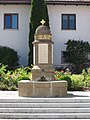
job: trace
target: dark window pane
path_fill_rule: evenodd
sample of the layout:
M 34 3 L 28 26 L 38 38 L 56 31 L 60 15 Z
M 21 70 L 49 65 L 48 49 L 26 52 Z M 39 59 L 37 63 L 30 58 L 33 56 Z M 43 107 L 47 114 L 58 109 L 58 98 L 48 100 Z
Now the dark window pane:
M 8 15 L 6 16 L 5 17 L 5 29 L 10 29 L 10 16 Z
M 70 20 L 74 20 L 75 16 L 74 15 L 70 15 L 69 18 Z
M 18 27 L 18 16 L 16 15 L 12 15 L 12 29 L 17 29 Z
M 4 19 L 4 29 L 18 29 L 18 14 L 5 14 L 4 17 L 5 21 Z
M 75 18 L 76 20 L 75 14 L 71 15 L 73 14 L 63 14 L 62 17 L 62 29 L 65 30 L 75 30 L 76 28 L 76 21 Z
M 75 17 L 76 16 L 72 15 L 70 16 L 69 17 L 69 29 L 75 29 L 75 19 L 74 21 Z
M 63 15 L 63 20 L 68 20 L 68 16 L 67 15 Z
M 71 29 L 75 29 L 74 26 L 74 21 L 70 21 L 70 25 L 69 28 Z
M 64 15 L 63 16 L 63 29 L 68 29 L 68 16 Z

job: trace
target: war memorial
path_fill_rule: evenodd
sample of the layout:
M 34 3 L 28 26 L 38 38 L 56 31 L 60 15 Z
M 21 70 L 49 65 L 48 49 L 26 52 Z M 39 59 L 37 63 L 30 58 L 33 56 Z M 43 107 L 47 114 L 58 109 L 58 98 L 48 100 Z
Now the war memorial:
M 45 24 L 45 22 L 43 19 L 41 22 L 42 25 L 41 25 L 36 29 L 34 37 L 33 48 L 33 54 L 34 62 L 33 60 L 34 65 L 31 71 L 32 71 L 32 79 L 31 81 L 27 80 L 23 80 L 19 82 L 19 96 L 32 97 L 56 97 L 66 96 L 67 94 L 67 81 L 54 81 L 54 70 L 55 72 L 53 65 L 53 44 L 54 44 L 52 40 L 52 35 L 50 30 L 47 26 L 43 25 Z

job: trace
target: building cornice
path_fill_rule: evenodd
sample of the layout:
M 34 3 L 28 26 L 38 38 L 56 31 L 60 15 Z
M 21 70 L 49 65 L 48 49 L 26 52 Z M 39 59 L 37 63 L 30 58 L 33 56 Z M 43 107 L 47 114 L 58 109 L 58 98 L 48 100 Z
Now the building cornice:
M 85 5 L 89 6 L 90 4 L 90 0 L 45 0 L 48 6 L 49 5 Z M 0 0 L 0 4 L 25 4 L 30 5 L 31 4 L 31 0 Z
M 47 0 L 46 3 L 49 5 L 90 5 L 90 1 L 88 0 L 87 1 L 83 0 L 49 0 L 51 1 Z
M 31 4 L 31 1 L 30 3 L 31 0 L 0 0 L 0 4 Z

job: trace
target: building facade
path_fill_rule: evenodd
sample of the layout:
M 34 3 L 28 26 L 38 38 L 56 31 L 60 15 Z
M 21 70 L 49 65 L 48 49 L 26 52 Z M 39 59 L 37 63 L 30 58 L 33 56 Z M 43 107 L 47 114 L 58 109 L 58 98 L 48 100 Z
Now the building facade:
M 57 0 L 46 0 L 47 5 L 48 9 L 50 25 L 51 32 L 53 37 L 54 45 L 54 51 L 53 49 L 54 55 L 53 59 L 54 65 L 59 65 L 64 62 L 62 59 L 62 51 L 65 51 L 66 49 L 65 43 L 70 39 L 88 41 L 89 43 L 90 39 L 90 22 L 89 24 L 90 18 L 90 1 L 88 0 L 87 1 L 85 0 L 80 1 L 74 0 L 71 1 L 67 0 L 65 1 L 61 0 L 55 1 Z M 9 47 L 15 49 L 20 57 L 20 65 L 22 65 L 26 66 L 28 63 L 28 53 L 29 49 L 28 47 L 29 33 L 29 29 L 30 11 L 30 5 L 31 1 L 29 0 L 0 0 L 0 23 L 0 45 Z
M 62 51 L 65 51 L 66 49 L 65 43 L 70 39 L 87 41 L 90 42 L 90 34 L 89 36 L 90 26 L 89 22 L 90 20 L 90 6 L 78 5 L 79 6 L 73 5 L 53 5 L 55 6 L 51 5 L 53 6 L 48 6 L 49 13 L 50 19 L 50 25 L 53 37 L 54 45 L 54 64 L 57 65 L 57 64 L 59 65 L 65 62 L 62 59 Z
M 8 47 L 12 48 L 17 51 L 19 56 L 20 56 L 20 65 L 27 65 L 28 63 L 28 47 L 29 31 L 29 21 L 30 17 L 29 19 L 30 11 L 30 5 L 22 4 L 24 5 L 19 4 L 15 5 L 16 4 L 0 4 L 0 45 L 4 46 L 8 46 Z

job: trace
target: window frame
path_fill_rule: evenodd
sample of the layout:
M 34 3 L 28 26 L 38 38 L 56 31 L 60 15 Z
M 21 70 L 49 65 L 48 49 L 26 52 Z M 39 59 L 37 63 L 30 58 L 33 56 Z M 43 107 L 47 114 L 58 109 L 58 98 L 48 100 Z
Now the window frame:
M 61 19 L 62 22 L 61 29 L 64 30 L 76 30 L 76 14 L 62 14 L 61 17 L 62 21 Z M 67 20 L 68 24 L 68 27 L 65 29 L 63 26 L 63 17 L 64 15 L 68 17 L 68 22 Z M 70 16 L 74 16 L 74 28 L 72 29 L 70 27 Z
M 19 17 L 18 13 L 5 13 L 4 16 L 4 30 L 10 30 L 8 29 L 14 30 L 18 30 L 18 22 L 19 18 L 18 15 Z M 17 15 L 17 28 L 13 28 L 12 23 L 12 17 L 13 15 Z M 10 28 L 6 28 L 5 25 L 6 27 L 6 16 L 10 16 Z

